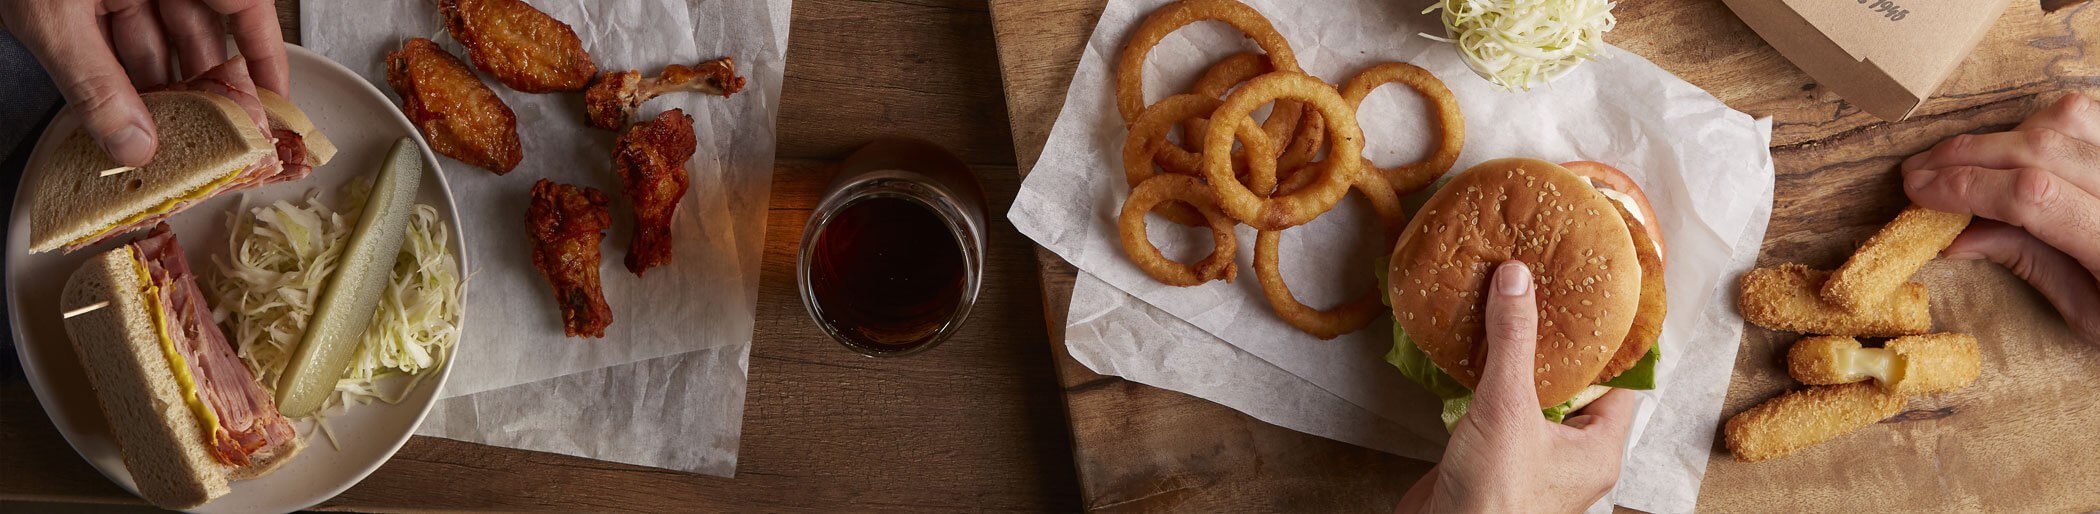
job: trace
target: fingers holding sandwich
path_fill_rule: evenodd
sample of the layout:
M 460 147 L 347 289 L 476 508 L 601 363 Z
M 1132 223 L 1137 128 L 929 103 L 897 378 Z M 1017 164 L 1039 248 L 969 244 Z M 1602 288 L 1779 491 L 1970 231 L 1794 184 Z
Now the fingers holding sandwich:
M 157 12 L 150 0 L 108 0 L 102 7 L 108 14 L 110 42 L 116 55 L 135 87 L 143 88 L 166 83 L 174 79 L 170 75 L 168 50 Z
M 155 128 L 145 107 L 127 75 L 100 31 L 79 30 L 75 27 L 99 27 L 95 5 L 76 2 L 0 2 L 0 18 L 46 67 L 68 104 L 80 113 L 84 129 L 120 164 L 133 166 L 145 164 L 156 151 Z
M 254 81 L 258 86 L 289 96 L 289 79 L 288 62 L 274 4 L 264 0 L 163 0 L 160 4 L 162 19 L 168 29 L 169 37 L 181 62 L 182 76 L 195 76 L 227 60 L 224 41 L 229 28 L 222 18 L 230 22 L 231 34 L 240 53 L 246 59 Z
M 1512 260 L 1498 265 L 1493 273 L 1486 308 L 1485 369 L 1469 414 L 1483 416 L 1482 421 L 1497 425 L 1508 423 L 1535 423 L 1541 420 L 1538 411 L 1539 400 L 1534 377 L 1535 356 L 1538 332 L 1537 305 L 1532 273 L 1523 262 Z
M 1492 278 L 1492 293 L 1487 302 L 1487 346 L 1486 367 L 1472 411 L 1493 416 L 1482 421 L 1503 422 L 1533 422 L 1539 419 L 1535 373 L 1543 373 L 1536 367 L 1538 327 L 1536 289 L 1530 269 L 1520 261 L 1508 261 L 1497 267 Z M 1630 391 L 1614 388 L 1585 407 L 1582 415 L 1569 418 L 1565 423 L 1568 427 L 1595 434 L 1583 438 L 1616 448 L 1617 441 L 1623 441 L 1633 409 L 1633 396 Z

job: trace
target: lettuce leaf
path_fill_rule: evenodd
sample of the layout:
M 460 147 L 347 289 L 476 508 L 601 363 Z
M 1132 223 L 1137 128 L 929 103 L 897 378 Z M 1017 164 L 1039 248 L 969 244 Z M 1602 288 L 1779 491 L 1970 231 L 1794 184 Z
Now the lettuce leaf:
M 1635 366 L 1608 381 L 1600 383 L 1600 385 L 1635 390 L 1651 390 L 1655 388 L 1655 367 L 1660 358 L 1659 344 L 1651 344 L 1650 349 Z
M 1393 348 L 1385 356 L 1386 361 L 1399 369 L 1401 373 L 1439 398 L 1447 400 L 1470 396 L 1472 391 L 1440 369 L 1409 337 L 1396 321 L 1393 326 L 1394 340 Z

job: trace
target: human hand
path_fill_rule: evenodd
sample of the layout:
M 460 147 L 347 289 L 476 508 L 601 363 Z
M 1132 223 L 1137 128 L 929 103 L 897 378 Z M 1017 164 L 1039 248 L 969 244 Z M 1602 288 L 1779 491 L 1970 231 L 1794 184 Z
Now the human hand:
M 157 150 L 157 132 L 136 88 L 163 84 L 179 78 L 171 74 L 169 49 L 179 57 L 181 77 L 200 73 L 225 60 L 223 15 L 230 19 L 235 41 L 258 85 L 283 94 L 289 90 L 288 62 L 273 2 L 269 0 L 10 0 L 0 1 L 0 24 L 23 42 L 49 72 L 55 85 L 82 117 L 83 128 L 120 164 L 143 165 Z
M 1593 504 L 1616 484 L 1634 403 L 1631 392 L 1614 388 L 1563 424 L 1552 423 L 1541 415 L 1533 372 L 1538 331 L 1534 281 L 1526 265 L 1511 260 L 1496 267 L 1486 310 L 1488 319 L 1486 369 L 1467 411 L 1454 428 L 1441 463 L 1413 486 L 1403 498 L 1397 512 L 1577 512 Z
M 1924 207 L 1953 213 L 1969 213 L 1996 221 L 1976 220 L 1941 255 L 1950 259 L 1987 259 L 2001 264 L 2033 285 L 2052 303 L 2077 335 L 2089 341 L 2100 342 L 2100 231 L 2100 102 L 2072 92 L 2008 132 L 1958 135 L 1902 162 L 1906 191 L 1913 202 Z

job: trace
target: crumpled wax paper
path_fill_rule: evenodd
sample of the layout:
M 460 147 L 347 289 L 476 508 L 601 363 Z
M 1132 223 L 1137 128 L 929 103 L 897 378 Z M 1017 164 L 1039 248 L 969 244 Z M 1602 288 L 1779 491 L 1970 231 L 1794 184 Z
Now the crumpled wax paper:
M 1399 2 L 1312 2 L 1249 1 L 1290 41 L 1303 69 L 1330 82 L 1342 82 L 1362 68 L 1389 61 L 1409 62 L 1431 71 L 1451 89 L 1466 118 L 1466 143 L 1454 171 L 1494 158 L 1528 156 L 1556 162 L 1600 159 L 1640 180 L 1658 212 L 1668 249 L 1669 316 L 1664 327 L 1658 389 L 1641 393 L 1621 487 L 1599 506 L 1614 504 L 1653 511 L 1685 511 L 1693 508 L 1742 327 L 1729 299 L 1734 278 L 1753 264 L 1771 208 L 1770 121 L 1752 119 L 1628 51 L 1613 48 L 1606 60 L 1584 64 L 1549 86 L 1522 93 L 1499 92 L 1471 72 L 1448 45 L 1416 35 L 1444 32 L 1434 17 Z M 1130 262 L 1117 241 L 1116 219 L 1129 188 L 1123 179 L 1121 153 L 1126 131 L 1114 104 L 1113 61 L 1136 24 L 1164 1 L 1144 0 L 1109 4 L 1086 50 L 1046 147 L 1008 215 L 1021 231 L 1081 269 L 1065 341 L 1076 359 L 1097 370 L 1211 399 L 1272 423 L 1409 457 L 1437 459 L 1446 434 L 1437 418 L 1437 401 L 1382 359 L 1392 343 L 1388 319 L 1330 342 L 1314 339 L 1277 319 L 1252 274 L 1253 229 L 1238 227 L 1240 281 L 1183 288 L 1160 285 Z M 1353 195 L 1320 219 L 1284 233 L 1281 270 L 1300 300 L 1322 308 L 1374 289 L 1377 222 Z M 1412 161 L 1427 153 L 1435 133 L 1418 97 L 1397 85 L 1375 91 L 1358 111 L 1370 159 L 1384 167 Z M 1260 50 L 1223 23 L 1197 23 L 1165 39 L 1152 53 L 1145 74 L 1148 103 L 1185 89 L 1203 67 L 1233 53 Z M 1210 250 L 1207 234 L 1152 218 L 1151 238 L 1169 257 L 1191 261 Z
M 633 230 L 630 207 L 611 162 L 616 134 L 586 126 L 581 92 L 538 94 L 517 93 L 483 73 L 482 80 L 516 112 L 525 159 L 503 177 L 441 156 L 473 264 L 463 336 L 440 402 L 419 430 L 419 434 L 725 476 L 734 472 L 775 142 L 774 125 L 783 70 L 791 1 L 530 2 L 573 28 L 601 70 L 637 69 L 652 77 L 665 66 L 732 56 L 749 86 L 729 99 L 689 92 L 658 97 L 642 107 L 638 120 L 677 107 L 693 117 L 699 148 L 687 165 L 691 183 L 673 221 L 674 261 L 639 278 L 622 265 Z M 614 318 L 604 339 L 564 338 L 550 287 L 530 262 L 524 215 L 531 185 L 540 178 L 598 188 L 611 195 L 614 224 L 601 248 L 601 281 Z M 463 47 L 446 33 L 433 1 L 390 0 L 367 2 L 302 2 L 301 30 L 305 46 L 354 70 L 398 102 L 385 80 L 384 56 L 412 37 L 429 38 L 468 63 Z

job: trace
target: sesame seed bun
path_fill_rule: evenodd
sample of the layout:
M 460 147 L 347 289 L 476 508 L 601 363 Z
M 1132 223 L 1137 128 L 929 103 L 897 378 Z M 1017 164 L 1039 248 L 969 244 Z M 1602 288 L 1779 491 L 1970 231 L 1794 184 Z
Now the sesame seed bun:
M 1484 162 L 1455 176 L 1423 205 L 1392 253 L 1388 292 L 1397 323 L 1432 361 L 1467 388 L 1476 388 L 1485 366 L 1485 301 L 1494 265 L 1512 259 L 1526 263 L 1534 274 L 1539 310 L 1539 334 L 1535 376 L 1541 408 L 1562 404 L 1601 378 L 1632 329 L 1643 295 L 1643 269 L 1628 220 L 1617 205 L 1595 190 L 1587 181 L 1559 165 L 1535 159 L 1510 158 Z

